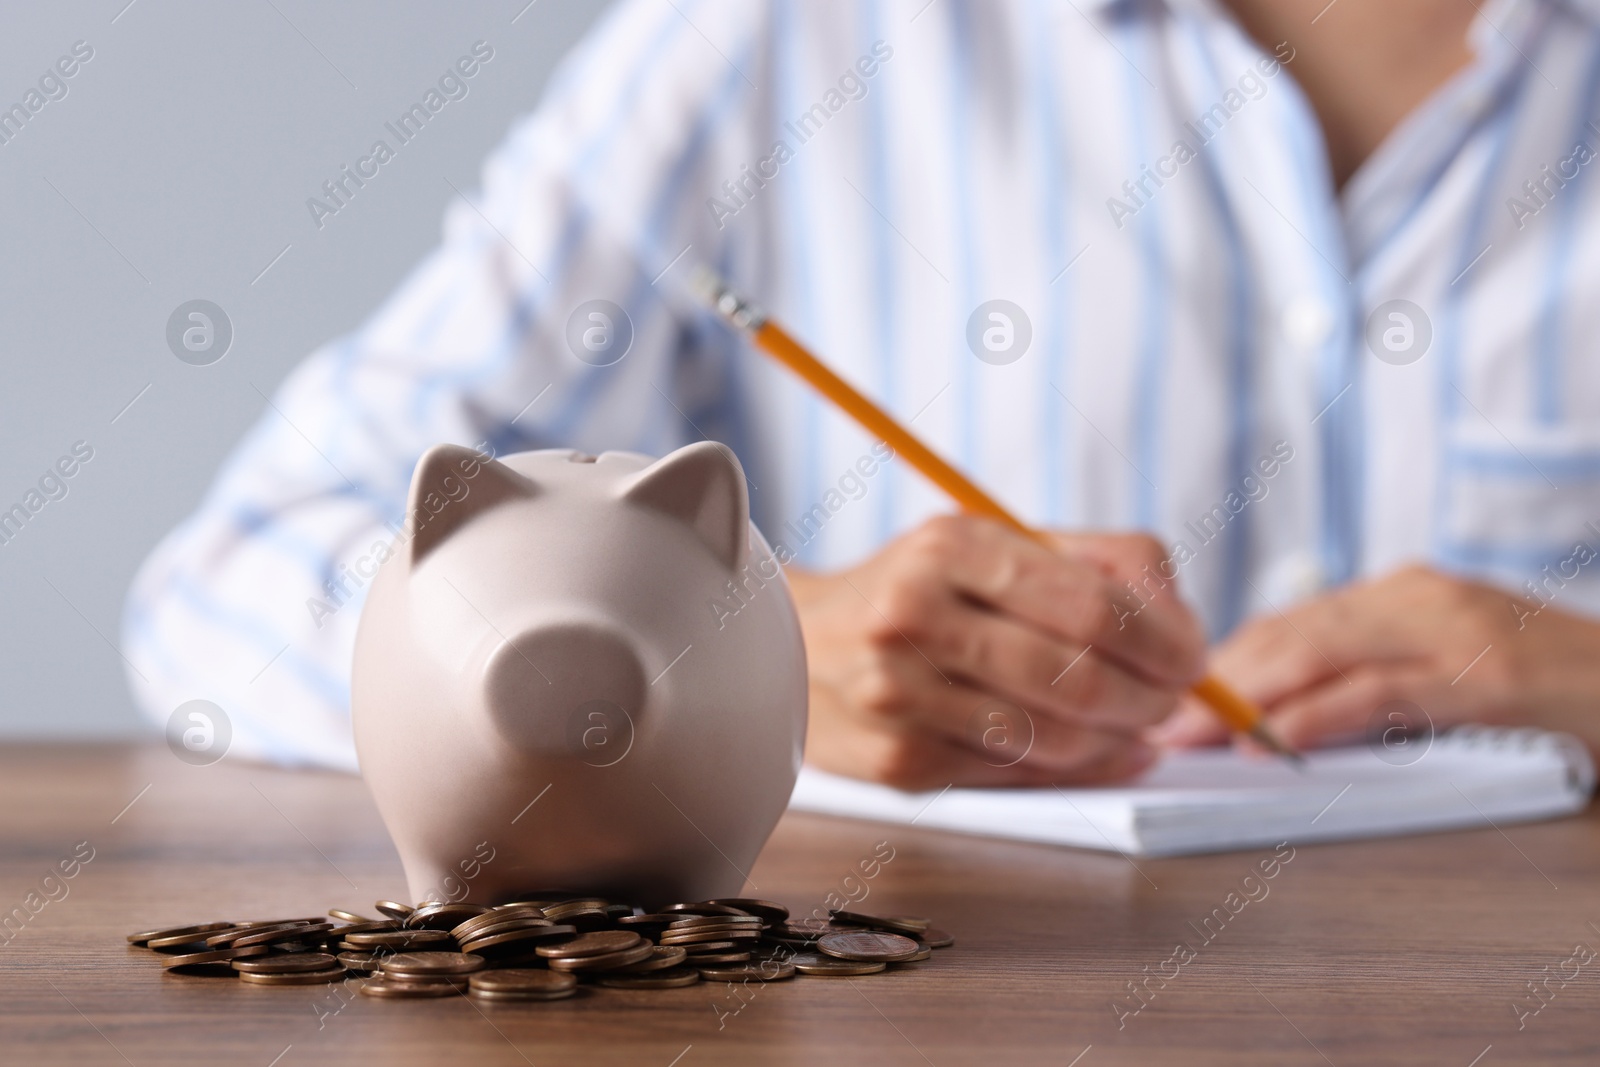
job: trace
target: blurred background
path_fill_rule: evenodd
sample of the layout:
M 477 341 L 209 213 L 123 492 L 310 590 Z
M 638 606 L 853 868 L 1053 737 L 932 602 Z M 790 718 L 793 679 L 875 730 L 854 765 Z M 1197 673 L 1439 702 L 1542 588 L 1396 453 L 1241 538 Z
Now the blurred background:
M 0 348 L 5 364 L 0 400 L 0 514 L 23 505 L 29 520 L 0 529 L 0 738 L 112 738 L 148 732 L 128 696 L 117 642 L 123 597 L 133 572 L 158 539 L 195 507 L 222 458 L 267 405 L 265 397 L 311 348 L 357 325 L 436 241 L 447 201 L 477 188 L 479 163 L 515 119 L 533 107 L 552 68 L 606 5 L 605 0 L 346 0 L 335 6 L 308 0 L 100 0 L 0 7 L 0 110 L 0 137 Z M 481 40 L 494 57 L 334 215 L 315 219 L 306 202 L 368 150 L 384 131 Z M 225 356 L 211 363 L 203 350 L 182 361 L 168 344 L 168 320 L 180 306 L 198 299 L 220 307 L 233 331 Z

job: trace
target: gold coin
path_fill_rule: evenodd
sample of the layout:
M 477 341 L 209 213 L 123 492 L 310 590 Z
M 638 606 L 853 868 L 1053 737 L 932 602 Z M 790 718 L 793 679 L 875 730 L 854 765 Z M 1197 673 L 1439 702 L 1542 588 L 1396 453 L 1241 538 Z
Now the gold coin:
M 846 960 L 897 962 L 909 959 L 919 951 L 921 946 L 916 940 L 897 934 L 861 929 L 832 933 L 820 938 L 818 948 L 821 953 Z
M 427 903 L 418 908 L 403 920 L 403 924 L 407 929 L 426 928 L 449 930 L 468 920 L 483 915 L 491 910 L 485 906 L 463 903 Z
M 520 930 L 549 928 L 556 925 L 550 919 L 514 917 L 505 920 L 481 923 L 469 927 L 464 923 L 449 932 L 458 942 L 463 942 Z
M 460 945 L 461 950 L 465 952 L 499 955 L 528 948 L 537 943 L 570 939 L 578 932 L 571 925 L 557 924 L 548 926 L 529 926 L 491 935 L 476 936 Z
M 685 930 L 705 928 L 759 928 L 762 924 L 762 920 L 754 916 L 690 916 L 672 921 L 669 926 L 669 930 Z
M 819 953 L 803 952 L 795 955 L 790 962 L 796 971 L 805 975 L 828 977 L 847 977 L 871 974 L 886 970 L 887 964 L 881 961 L 852 961 L 823 955 Z
M 296 931 L 304 931 L 309 924 L 307 920 L 286 920 L 281 923 L 244 923 L 205 938 L 205 942 L 207 949 L 226 949 L 231 945 L 237 945 L 243 937 L 250 937 L 256 934 L 270 934 L 289 929 Z M 333 923 L 323 923 L 324 929 L 333 929 Z M 257 941 L 250 944 L 270 944 L 270 941 L 262 942 Z
M 336 927 L 328 934 L 330 938 L 342 937 L 352 934 L 359 933 L 396 931 L 401 929 L 400 920 L 388 919 L 370 920 Z
M 431 986 L 443 984 L 460 991 L 465 991 L 468 987 L 469 975 L 426 975 L 390 974 L 380 970 L 369 979 L 397 985 L 426 985 Z
M 399 982 L 391 979 L 371 978 L 362 982 L 359 987 L 359 992 L 366 996 L 390 998 L 433 998 L 459 995 L 460 991 L 453 983 L 442 981 L 416 982 Z
M 149 943 L 154 940 L 169 941 L 174 945 L 191 943 L 202 940 L 205 936 L 217 931 L 233 928 L 236 924 L 229 922 L 213 922 L 202 924 L 159 929 L 127 935 L 127 940 L 129 944 L 151 947 Z
M 703 979 L 714 981 L 772 981 L 789 979 L 795 977 L 796 969 L 792 963 L 786 961 L 781 963 L 773 962 L 762 964 L 753 963 L 727 966 L 698 966 L 697 970 Z
M 754 951 L 760 947 L 762 943 L 758 939 L 744 938 L 731 938 L 720 942 L 693 942 L 682 945 L 691 957 L 704 953 L 721 952 Z
M 940 929 L 930 927 L 917 935 L 917 939 L 932 949 L 938 949 L 952 946 L 955 940 L 953 936 Z
M 797 939 L 770 935 L 762 940 L 762 944 L 785 948 L 791 951 L 810 951 L 815 950 L 817 939 Z
M 879 917 L 840 909 L 831 909 L 830 913 L 835 923 L 863 927 L 887 932 L 903 934 L 915 937 L 927 929 L 929 924 L 927 920 L 914 917 L 896 918 Z
M 608 902 L 594 898 L 587 898 L 564 901 L 542 907 L 546 917 L 556 922 L 576 926 L 580 931 L 600 929 L 611 926 L 615 918 L 606 912 Z
M 636 931 L 647 936 L 657 936 L 674 922 L 679 920 L 680 916 L 662 913 L 649 913 L 622 917 L 617 920 L 618 928 Z
M 814 942 L 826 934 L 835 932 L 839 929 L 827 921 L 814 918 L 791 919 L 773 927 L 767 934 L 775 939 L 794 942 Z
M 480 915 L 463 920 L 451 929 L 451 933 L 459 940 L 472 936 L 482 930 L 493 926 L 518 922 L 533 922 L 554 925 L 541 910 L 530 906 L 519 906 L 514 908 L 494 908 Z
M 203 945 L 212 934 L 178 934 L 152 938 L 146 944 L 147 948 L 165 954 L 196 951 L 192 946 Z M 228 924 L 227 930 L 242 929 L 238 924 Z
M 688 957 L 685 949 L 672 947 L 656 947 L 650 956 L 636 963 L 619 968 L 613 973 L 644 973 L 671 968 L 683 964 Z
M 554 912 L 558 914 L 587 910 L 602 910 L 612 903 L 602 898 L 591 897 L 587 898 L 573 898 L 562 900 L 550 905 L 544 906 L 547 914 Z
M 612 930 L 582 934 L 561 944 L 542 946 L 537 950 L 539 955 L 551 958 L 571 958 L 595 956 L 631 949 L 645 941 L 639 934 L 630 931 Z
M 578 986 L 577 979 L 570 974 L 534 969 L 504 969 L 483 972 L 470 976 L 469 987 L 473 993 L 486 994 L 519 995 L 535 999 L 551 999 L 571 995 Z
M 297 941 L 327 933 L 333 928 L 333 923 L 287 923 L 281 926 L 267 926 L 261 929 L 252 929 L 242 937 L 234 937 L 230 943 L 237 949 L 247 949 L 252 945 L 273 945 L 283 941 Z M 218 934 L 224 938 L 228 934 Z
M 172 955 L 161 961 L 167 971 L 180 974 L 202 974 L 230 976 L 236 973 L 231 966 L 231 961 L 242 958 L 266 955 L 269 951 L 267 946 L 260 945 L 244 948 L 230 948 Z
M 797 972 L 791 958 L 758 958 L 750 964 L 762 972 L 763 980 L 769 981 L 786 979 L 794 977 Z
M 634 947 L 610 953 L 577 957 L 549 958 L 548 965 L 552 970 L 571 972 L 601 972 L 638 963 L 651 957 L 657 947 L 646 941 L 642 941 Z
M 260 929 L 297 924 L 308 925 L 326 922 L 326 918 L 322 916 L 314 916 L 310 917 L 297 917 L 268 920 L 254 920 L 234 923 L 234 927 L 242 929 L 249 928 Z
M 758 940 L 760 936 L 760 931 L 735 928 L 710 929 L 676 932 L 669 931 L 661 934 L 657 941 L 662 944 L 686 945 L 713 942 Z
M 677 903 L 662 906 L 659 910 L 664 913 L 678 913 L 684 916 L 694 915 L 705 916 L 721 915 L 726 916 L 747 916 L 751 914 L 736 907 L 709 902 Z
M 734 952 L 695 953 L 686 955 L 686 965 L 693 966 L 742 963 L 752 959 L 752 953 L 748 951 L 736 951 Z
M 359 951 L 346 951 L 338 954 L 337 959 L 340 964 L 351 971 L 363 974 L 367 974 L 376 971 L 381 962 L 381 957 L 371 953 Z
M 568 911 L 562 911 L 557 914 L 546 913 L 551 920 L 563 924 L 573 926 L 581 932 L 586 932 L 605 929 L 613 927 L 613 920 L 603 909 L 591 908 Z
M 924 961 L 930 958 L 932 954 L 931 947 L 923 945 L 916 955 L 902 961 L 898 961 L 897 966 L 910 963 Z
M 576 993 L 577 986 L 569 990 L 551 993 L 497 992 L 469 989 L 468 993 L 474 1000 L 494 1004 L 514 1004 L 552 1001 L 569 998 Z
M 662 932 L 673 935 L 708 930 L 737 930 L 759 933 L 766 929 L 759 919 L 739 920 L 729 917 L 708 917 L 691 922 L 673 923 Z
M 729 907 L 756 916 L 769 923 L 778 923 L 787 920 L 790 914 L 789 909 L 782 904 L 753 898 L 723 898 L 709 901 L 705 903 Z
M 380 972 L 384 977 L 411 976 L 462 975 L 482 969 L 486 961 L 480 956 L 463 953 L 436 951 L 398 953 L 383 959 L 380 965 Z
M 379 900 L 374 905 L 375 909 L 381 913 L 392 918 L 403 920 L 416 909 L 402 903 L 386 900 Z
M 236 959 L 232 963 L 233 969 L 242 973 L 284 973 L 307 972 L 328 969 L 340 965 L 340 961 L 330 954 L 317 952 L 289 954 L 270 954 L 264 957 L 248 957 Z
M 262 985 L 293 985 L 324 984 L 339 980 L 347 974 L 344 968 L 338 965 L 323 970 L 285 973 L 266 973 L 240 972 L 238 976 L 244 983 Z
M 707 941 L 722 940 L 751 941 L 759 940 L 762 932 L 758 928 L 716 927 L 673 931 L 665 931 L 656 938 L 661 943 L 690 944 Z
M 331 908 L 327 913 L 330 917 L 335 918 L 348 923 L 358 924 L 374 921 L 369 918 L 340 908 Z
M 701 980 L 697 971 L 685 967 L 641 974 L 604 974 L 595 981 L 601 986 L 618 989 L 661 989 L 681 987 L 696 984 Z
M 449 932 L 436 930 L 423 929 L 411 931 L 380 931 L 352 933 L 344 935 L 343 942 L 356 948 L 381 947 L 399 950 L 413 950 L 446 944 L 453 940 Z
M 689 929 L 667 930 L 658 935 L 658 940 L 665 939 L 665 942 L 692 943 L 696 940 L 756 940 L 762 936 L 763 931 L 758 927 L 716 926 L 707 926 Z

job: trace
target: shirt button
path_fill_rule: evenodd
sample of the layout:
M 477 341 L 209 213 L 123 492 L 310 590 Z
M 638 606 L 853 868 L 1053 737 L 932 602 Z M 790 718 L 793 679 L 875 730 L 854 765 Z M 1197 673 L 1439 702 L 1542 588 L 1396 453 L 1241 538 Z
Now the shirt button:
M 1308 598 L 1320 592 L 1326 586 L 1326 575 L 1317 557 L 1309 552 L 1297 552 L 1286 557 L 1271 566 L 1265 577 L 1270 601 L 1281 606 L 1286 606 Z
M 1290 557 L 1285 575 L 1285 587 L 1290 596 L 1297 600 L 1307 598 L 1321 591 L 1326 583 L 1325 573 L 1318 559 L 1309 553 L 1300 553 Z
M 1324 300 L 1313 296 L 1299 296 L 1290 300 L 1282 310 L 1280 324 L 1285 339 L 1293 346 L 1309 349 L 1324 343 L 1331 334 L 1333 325 L 1333 314 Z

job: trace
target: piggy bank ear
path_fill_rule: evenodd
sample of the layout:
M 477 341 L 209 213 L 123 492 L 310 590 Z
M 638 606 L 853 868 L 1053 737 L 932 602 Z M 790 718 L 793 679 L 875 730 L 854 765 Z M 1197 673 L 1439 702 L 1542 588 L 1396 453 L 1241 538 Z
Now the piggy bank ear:
M 529 498 L 537 494 L 536 484 L 506 466 L 471 449 L 453 444 L 441 444 L 432 448 L 420 459 L 413 475 L 407 507 L 406 521 L 414 530 L 411 546 L 411 560 L 414 567 L 453 533 L 473 518 L 512 499 Z
M 661 512 L 687 525 L 729 570 L 737 572 L 743 565 L 748 551 L 749 507 L 745 478 L 737 457 L 729 448 L 717 442 L 705 441 L 676 450 L 624 482 L 621 497 L 624 501 Z

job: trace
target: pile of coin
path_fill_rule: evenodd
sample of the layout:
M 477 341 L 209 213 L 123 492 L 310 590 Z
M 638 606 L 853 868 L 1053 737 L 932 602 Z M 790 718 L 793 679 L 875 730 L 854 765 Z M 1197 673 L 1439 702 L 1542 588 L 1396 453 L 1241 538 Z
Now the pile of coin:
M 915 916 L 882 917 L 834 909 L 827 918 L 792 918 L 784 905 L 745 897 L 669 905 L 649 914 L 634 905 L 590 897 L 545 894 L 495 906 L 430 902 L 415 907 L 388 900 L 375 902 L 378 919 L 336 908 L 323 917 L 241 922 L 215 922 L 130 934 L 127 942 L 153 950 L 170 974 L 233 977 L 252 985 L 311 985 L 353 978 L 364 996 L 399 998 L 468 995 L 487 1001 L 545 1001 L 573 996 L 584 984 L 616 989 L 666 989 L 707 981 L 768 982 L 797 976 L 840 977 L 867 975 L 929 959 L 932 950 L 953 945 L 953 938 Z

